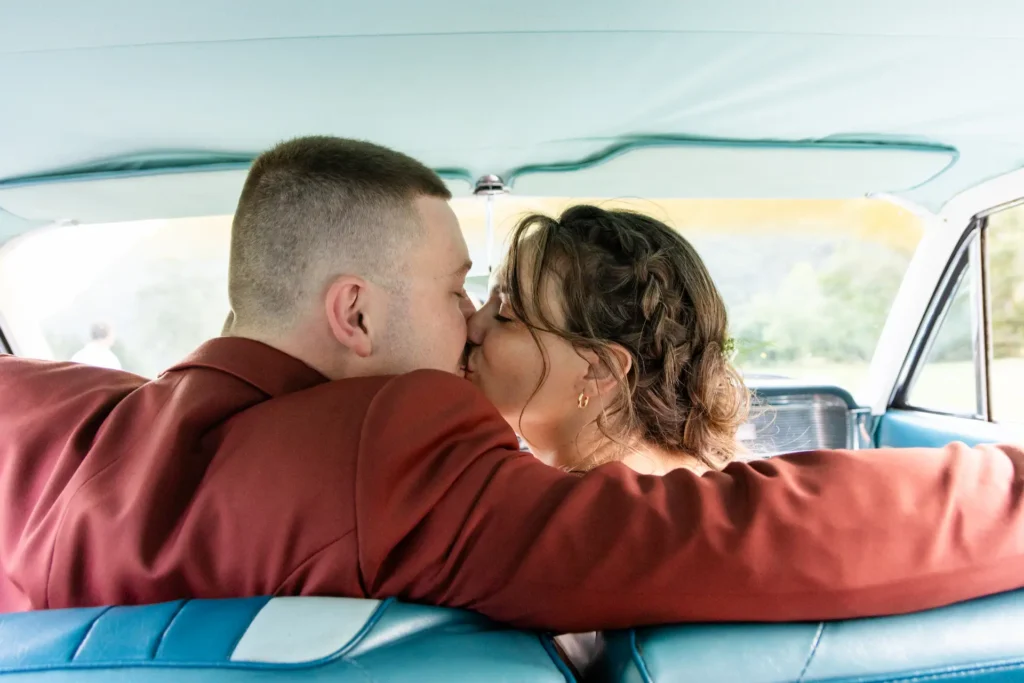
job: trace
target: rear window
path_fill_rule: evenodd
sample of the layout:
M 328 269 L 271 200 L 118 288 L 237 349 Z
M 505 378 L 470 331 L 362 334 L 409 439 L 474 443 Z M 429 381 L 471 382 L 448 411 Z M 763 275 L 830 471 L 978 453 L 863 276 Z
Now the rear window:
M 526 211 L 554 213 L 581 201 L 645 212 L 669 224 L 691 240 L 707 264 L 728 306 L 738 365 L 749 376 L 775 376 L 834 382 L 854 390 L 864 378 L 890 308 L 922 233 L 922 222 L 909 211 L 881 200 L 607 200 L 490 195 L 452 199 L 476 263 L 468 288 L 478 300 L 487 297 L 488 273 L 502 258 L 508 233 Z M 219 334 L 227 312 L 227 266 L 231 216 L 219 216 L 113 224 L 57 226 L 34 231 L 0 246 L 0 315 L 12 346 L 22 355 L 61 360 L 98 356 L 83 354 L 104 329 L 111 335 L 104 342 L 123 368 L 151 378 L 179 360 L 206 339 Z

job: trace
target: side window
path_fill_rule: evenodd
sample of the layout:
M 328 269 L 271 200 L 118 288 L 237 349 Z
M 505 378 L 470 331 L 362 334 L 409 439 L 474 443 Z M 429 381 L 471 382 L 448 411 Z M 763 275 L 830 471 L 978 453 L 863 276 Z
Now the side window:
M 971 238 L 959 265 L 960 273 L 936 325 L 932 329 L 906 394 L 906 407 L 997 422 L 1024 424 L 1024 204 L 995 212 L 980 220 L 979 228 Z
M 988 372 L 989 384 L 990 416 L 993 421 L 1024 424 L 1024 205 L 1020 205 L 989 216 L 984 239 L 987 278 L 986 287 L 989 302 L 991 359 Z
M 908 403 L 914 407 L 936 412 L 975 417 L 983 415 L 983 408 L 979 398 L 976 356 L 978 349 L 972 321 L 977 317 L 973 310 L 972 300 L 976 291 L 972 270 L 965 267 L 950 297 L 944 316 L 932 335 L 924 355 L 924 361 L 919 367 L 908 394 Z

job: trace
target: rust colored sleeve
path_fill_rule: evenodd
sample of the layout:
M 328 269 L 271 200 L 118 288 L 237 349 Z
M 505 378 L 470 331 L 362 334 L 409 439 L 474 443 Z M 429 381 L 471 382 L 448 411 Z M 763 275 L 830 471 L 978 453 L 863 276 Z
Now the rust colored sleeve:
M 392 380 L 373 401 L 362 434 L 355 490 L 360 574 L 368 593 L 467 608 L 518 626 L 575 631 L 683 621 L 836 619 L 916 611 L 1024 586 L 1024 450 L 1015 446 L 969 448 L 957 443 L 944 448 L 806 452 L 749 463 L 733 463 L 724 472 L 697 476 L 683 469 L 662 477 L 637 475 L 618 463 L 604 466 L 581 478 L 564 474 L 516 451 L 515 435 L 478 391 L 457 377 L 421 371 Z

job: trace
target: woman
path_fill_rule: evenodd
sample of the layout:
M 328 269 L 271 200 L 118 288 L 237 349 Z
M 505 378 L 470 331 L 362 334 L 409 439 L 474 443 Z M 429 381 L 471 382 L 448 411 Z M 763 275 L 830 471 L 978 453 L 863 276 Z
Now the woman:
M 736 432 L 747 416 L 750 395 L 728 357 L 730 349 L 725 305 L 700 257 L 684 238 L 660 222 L 638 213 L 581 205 L 566 210 L 558 219 L 531 214 L 519 222 L 490 300 L 470 320 L 466 375 L 488 396 L 537 457 L 556 467 L 580 473 L 607 462 L 620 461 L 638 472 L 659 475 L 684 466 L 698 473 L 724 468 L 737 451 Z

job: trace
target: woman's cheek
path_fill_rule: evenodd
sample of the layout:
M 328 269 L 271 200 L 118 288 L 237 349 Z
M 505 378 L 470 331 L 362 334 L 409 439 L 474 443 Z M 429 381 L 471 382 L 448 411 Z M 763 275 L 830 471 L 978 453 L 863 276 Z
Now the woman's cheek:
M 507 409 L 517 412 L 521 411 L 539 379 L 539 372 L 533 367 L 536 360 L 528 345 L 518 338 L 518 333 L 512 330 L 503 331 L 496 337 L 492 355 L 487 364 L 492 369 L 491 378 L 494 391 L 502 395 Z

